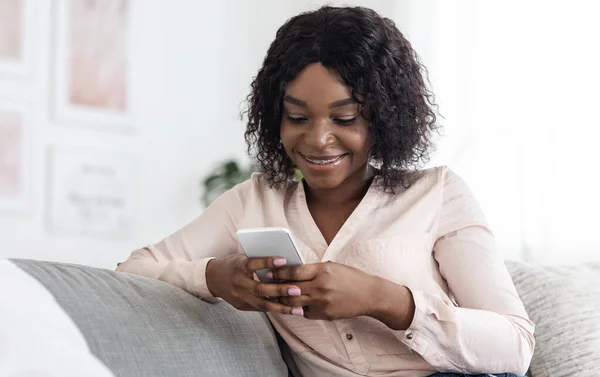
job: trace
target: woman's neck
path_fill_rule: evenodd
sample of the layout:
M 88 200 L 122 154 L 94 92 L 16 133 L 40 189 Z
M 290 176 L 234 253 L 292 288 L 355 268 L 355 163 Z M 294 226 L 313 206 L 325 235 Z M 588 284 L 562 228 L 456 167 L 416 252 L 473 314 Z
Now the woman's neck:
M 349 177 L 337 187 L 332 189 L 314 189 L 304 182 L 305 190 L 307 194 L 307 201 L 312 204 L 325 205 L 331 207 L 337 207 L 352 203 L 360 202 L 367 192 L 376 173 L 374 168 L 367 164 L 364 168 Z

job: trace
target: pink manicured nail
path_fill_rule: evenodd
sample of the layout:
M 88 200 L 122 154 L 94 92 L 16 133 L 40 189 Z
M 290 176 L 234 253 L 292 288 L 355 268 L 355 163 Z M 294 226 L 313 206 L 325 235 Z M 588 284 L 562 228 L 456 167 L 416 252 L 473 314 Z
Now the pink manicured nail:
M 273 260 L 273 264 L 277 267 L 279 267 L 285 265 L 287 262 L 285 258 L 277 258 Z
M 288 295 L 291 296 L 300 296 L 301 294 L 301 290 L 298 288 L 289 288 L 288 291 Z
M 274 277 L 272 272 L 270 271 L 269 271 L 265 273 L 266 278 L 270 279 L 274 279 L 272 278 Z
M 300 316 L 304 316 L 304 312 L 302 308 L 293 308 L 291 312 L 292 315 Z

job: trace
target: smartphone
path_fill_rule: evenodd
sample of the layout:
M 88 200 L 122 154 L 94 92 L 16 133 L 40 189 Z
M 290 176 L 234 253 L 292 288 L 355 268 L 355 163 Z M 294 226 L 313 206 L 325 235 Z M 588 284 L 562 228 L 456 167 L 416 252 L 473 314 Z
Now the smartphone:
M 285 258 L 287 262 L 286 266 L 295 266 L 304 264 L 304 262 L 299 249 L 294 241 L 290 231 L 282 227 L 269 227 L 265 228 L 254 228 L 238 230 L 236 234 L 242 248 L 249 258 L 266 257 L 272 256 Z M 256 271 L 256 274 L 261 282 L 272 283 L 273 281 L 265 276 L 267 269 Z

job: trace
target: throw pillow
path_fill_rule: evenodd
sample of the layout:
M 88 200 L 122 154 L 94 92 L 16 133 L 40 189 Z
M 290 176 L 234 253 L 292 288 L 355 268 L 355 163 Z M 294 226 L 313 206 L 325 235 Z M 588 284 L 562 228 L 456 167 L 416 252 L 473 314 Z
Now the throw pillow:
M 546 266 L 517 262 L 508 262 L 507 265 L 520 296 L 532 321 L 536 324 L 536 347 L 530 368 L 532 377 L 544 377 L 597 376 L 600 372 L 600 263 L 574 266 Z

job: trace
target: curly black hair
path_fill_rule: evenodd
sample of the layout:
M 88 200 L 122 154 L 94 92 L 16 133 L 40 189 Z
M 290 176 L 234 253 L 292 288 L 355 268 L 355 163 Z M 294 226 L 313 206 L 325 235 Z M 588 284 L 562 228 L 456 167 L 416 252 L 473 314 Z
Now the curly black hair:
M 261 67 L 251 85 L 251 93 L 247 96 L 248 107 L 245 113 L 248 118 L 245 136 L 249 154 L 254 157 L 258 166 L 272 186 L 276 186 L 294 177 L 294 167 L 280 140 L 280 126 L 282 118 L 283 97 L 287 86 L 307 65 L 318 62 L 337 73 L 349 88 L 368 122 L 373 144 L 370 155 L 380 171 L 386 191 L 393 191 L 398 184 L 408 188 L 412 174 L 408 173 L 428 161 L 433 147 L 432 136 L 439 128 L 436 119 L 437 106 L 433 95 L 426 84 L 427 72 L 411 45 L 390 19 L 382 17 L 372 10 L 364 7 L 336 7 L 326 6 L 317 10 L 300 14 L 290 19 L 278 30 Z

